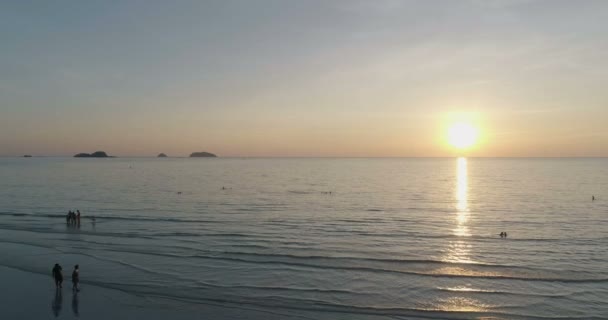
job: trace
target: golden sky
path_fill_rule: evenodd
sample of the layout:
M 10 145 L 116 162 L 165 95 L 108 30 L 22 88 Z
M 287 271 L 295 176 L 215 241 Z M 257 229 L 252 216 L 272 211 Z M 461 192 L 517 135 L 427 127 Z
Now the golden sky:
M 39 155 L 65 155 L 102 150 L 116 156 L 154 156 L 160 152 L 179 157 L 201 149 L 225 156 L 262 156 L 413 157 L 462 155 L 498 157 L 555 156 L 608 156 L 608 1 L 518 1 L 241 1 L 209 2 L 126 1 L 115 3 L 58 2 L 34 6 L 18 1 L 0 3 L 0 38 L 3 44 L 0 67 L 0 156 Z M 446 130 L 455 120 L 471 123 L 479 132 L 477 143 L 467 150 L 456 150 L 447 143 Z

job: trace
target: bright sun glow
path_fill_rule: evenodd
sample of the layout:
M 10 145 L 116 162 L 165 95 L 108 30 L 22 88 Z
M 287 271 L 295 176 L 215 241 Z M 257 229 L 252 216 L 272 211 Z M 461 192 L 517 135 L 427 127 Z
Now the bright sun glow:
M 477 140 L 478 134 L 478 130 L 474 127 L 469 124 L 465 123 L 455 123 L 449 127 L 448 132 L 448 140 L 449 144 L 456 148 L 461 149 L 465 149 L 470 147 L 474 145 Z

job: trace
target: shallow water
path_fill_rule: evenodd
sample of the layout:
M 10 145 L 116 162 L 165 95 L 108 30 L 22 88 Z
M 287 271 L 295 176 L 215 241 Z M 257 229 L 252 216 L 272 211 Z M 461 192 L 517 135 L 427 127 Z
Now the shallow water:
M 287 318 L 334 319 L 457 318 L 604 318 L 608 311 L 608 159 L 171 159 L 121 158 L 110 159 L 0 158 L 0 264 L 47 275 L 59 256 L 66 272 L 70 264 L 80 263 L 83 285 L 92 284 L 150 297 L 169 299 L 188 305 L 209 304 L 277 313 Z M 78 208 L 83 214 L 80 227 L 66 226 L 64 213 Z M 502 231 L 509 232 L 506 240 L 497 235 Z

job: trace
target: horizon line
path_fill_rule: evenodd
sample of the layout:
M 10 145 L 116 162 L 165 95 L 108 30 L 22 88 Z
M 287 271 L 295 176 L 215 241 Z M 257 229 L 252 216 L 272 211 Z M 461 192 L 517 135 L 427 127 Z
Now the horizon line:
M 216 159 L 220 158 L 229 159 L 240 159 L 244 158 L 259 159 L 268 159 L 272 158 L 277 159 L 362 159 L 417 159 L 434 159 L 463 158 L 496 159 L 530 159 L 532 158 L 543 159 L 603 159 L 608 158 L 608 155 L 604 156 L 477 156 L 456 155 L 452 156 L 228 156 L 202 157 L 208 159 Z M 25 157 L 25 155 L 0 155 L 0 158 L 76 158 L 78 157 L 63 155 L 52 155 L 48 156 L 44 155 L 27 155 L 30 157 Z M 98 158 L 101 159 L 110 159 L 141 158 L 160 158 L 157 156 L 144 156 L 140 155 L 134 156 L 113 156 Z M 187 155 L 183 156 L 175 156 L 159 157 L 162 158 L 193 158 L 198 159 L 201 157 L 191 157 Z

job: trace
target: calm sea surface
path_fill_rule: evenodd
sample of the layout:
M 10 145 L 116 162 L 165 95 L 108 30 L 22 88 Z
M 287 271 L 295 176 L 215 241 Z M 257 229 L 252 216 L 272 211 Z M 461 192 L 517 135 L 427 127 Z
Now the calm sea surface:
M 510 319 L 583 319 L 608 317 L 608 159 L 194 159 L 118 158 L 112 159 L 0 158 L 0 264 L 47 275 L 59 256 L 67 274 L 72 263 L 81 264 L 83 285 L 97 285 L 155 299 L 174 301 L 182 306 L 218 305 L 260 311 L 286 318 L 329 319 L 409 319 L 413 318 L 462 319 L 490 317 Z M 83 214 L 80 228 L 66 226 L 65 213 L 78 208 Z M 508 231 L 508 239 L 499 238 L 500 231 Z

